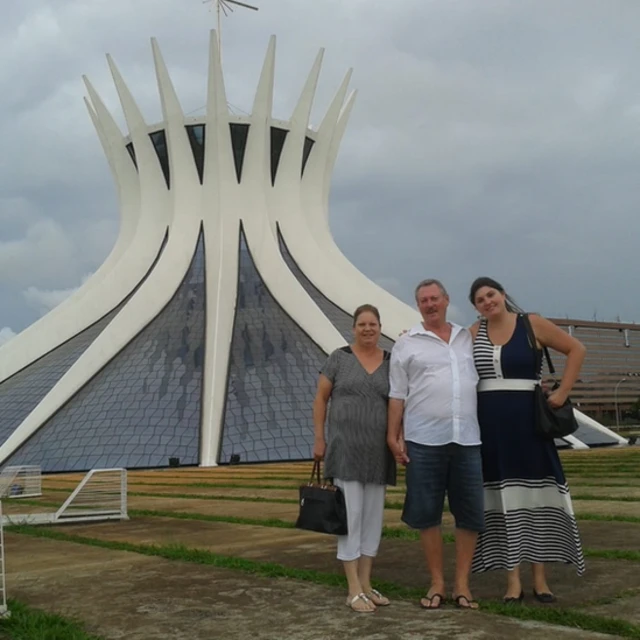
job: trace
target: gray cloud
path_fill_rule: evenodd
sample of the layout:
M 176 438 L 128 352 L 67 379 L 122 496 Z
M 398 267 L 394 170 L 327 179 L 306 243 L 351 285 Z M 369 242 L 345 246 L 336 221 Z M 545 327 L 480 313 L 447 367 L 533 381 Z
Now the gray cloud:
M 224 23 L 224 60 L 228 98 L 235 107 L 249 111 L 269 34 L 279 35 L 274 117 L 288 118 L 318 47 L 328 49 L 311 121 L 317 124 L 348 66 L 355 67 L 353 84 L 360 92 L 339 158 L 333 183 L 331 225 L 338 244 L 359 269 L 410 303 L 415 281 L 433 275 L 446 281 L 461 321 L 475 316 L 465 297 L 470 283 L 477 275 L 491 275 L 502 281 L 523 306 L 556 316 L 640 319 L 637 248 L 640 117 L 639 45 L 634 29 L 640 19 L 640 4 L 623 0 L 457 0 L 405 0 L 400 4 L 368 0 L 282 0 L 276 4 L 257 2 L 263 6 L 257 14 L 239 11 Z M 5 7 L 0 33 L 0 56 L 16 63 L 0 67 L 0 140 L 0 324 L 17 332 L 73 287 L 104 260 L 117 235 L 116 201 L 107 166 L 82 103 L 81 73 L 88 74 L 124 128 L 103 54 L 112 52 L 149 122 L 161 119 L 148 38 L 157 35 L 186 113 L 197 111 L 204 104 L 208 30 L 215 18 L 198 0 L 84 2 L 80 0 L 37 0 Z

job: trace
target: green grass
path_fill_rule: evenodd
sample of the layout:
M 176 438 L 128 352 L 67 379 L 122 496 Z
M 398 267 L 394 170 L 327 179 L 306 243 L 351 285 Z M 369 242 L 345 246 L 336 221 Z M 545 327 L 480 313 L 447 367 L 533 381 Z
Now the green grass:
M 128 496 L 139 497 L 181 499 L 242 502 L 286 504 L 298 504 L 298 498 L 281 498 L 257 496 L 233 496 L 226 494 L 202 494 L 151 492 L 129 491 Z M 601 496 L 589 494 L 572 494 L 572 500 L 577 501 L 619 502 L 628 503 L 640 502 L 640 498 L 627 496 Z M 385 500 L 385 509 L 394 510 L 402 510 L 403 502 L 396 500 Z M 62 492 L 69 493 L 68 489 L 56 488 L 48 488 L 47 492 Z M 448 512 L 449 508 L 446 504 L 443 511 Z M 394 496 L 400 497 L 402 493 L 398 492 Z M 44 505 L 43 501 L 38 503 Z
M 295 528 L 295 522 L 274 518 L 253 518 L 161 510 L 149 510 L 131 509 L 128 514 L 133 517 L 167 518 L 211 522 L 290 529 Z M 615 560 L 623 560 L 640 562 L 640 551 L 624 550 L 590 549 L 584 548 L 585 557 Z M 382 537 L 386 539 L 405 540 L 415 541 L 419 539 L 419 532 L 402 526 L 383 526 Z M 454 534 L 444 533 L 443 537 L 444 543 L 453 543 L 455 539 Z M 591 518 L 595 520 L 614 521 L 613 517 L 602 516 Z M 29 500 L 30 504 L 44 504 Z
M 32 536 L 82 544 L 113 550 L 131 552 L 149 556 L 160 557 L 170 560 L 200 564 L 235 570 L 271 578 L 286 578 L 309 582 L 330 587 L 346 587 L 344 575 L 332 572 L 325 572 L 308 569 L 298 569 L 271 562 L 264 562 L 212 553 L 206 550 L 190 548 L 180 545 L 152 545 L 110 541 L 75 535 L 49 529 L 22 526 L 11 528 L 15 532 Z M 515 607 L 493 602 L 482 602 L 482 608 L 484 612 L 526 620 L 543 622 L 628 638 L 640 639 L 640 626 L 618 619 L 593 615 L 576 610 L 556 607 L 550 608 L 521 606 Z M 416 600 L 424 595 L 424 590 L 402 586 L 396 583 L 380 581 L 375 585 L 391 597 Z M 66 636 L 64 640 L 76 640 L 74 636 Z
M 297 491 L 301 483 L 286 485 L 278 485 L 249 483 L 209 482 L 170 483 L 156 482 L 142 482 L 131 478 L 128 482 L 128 486 L 138 486 L 143 487 L 147 486 L 164 487 L 194 488 L 231 489 L 247 489 L 270 490 Z M 59 488 L 54 490 L 68 490 Z
M 608 487 L 613 488 L 636 489 L 640 489 L 640 483 L 630 484 L 627 482 L 595 482 L 588 480 L 574 479 L 571 480 L 570 486 L 571 488 L 580 487 Z
M 590 558 L 595 558 L 611 560 L 624 560 L 636 562 L 640 562 L 640 551 L 634 550 L 601 549 L 594 549 L 584 548 L 583 551 L 585 557 Z
M 294 483 L 287 485 L 278 485 L 258 483 L 218 482 L 200 482 L 178 483 L 148 482 L 142 482 L 131 478 L 128 482 L 128 487 L 145 487 L 149 486 L 160 487 L 171 487 L 185 489 L 228 489 L 251 490 L 266 490 L 287 491 L 297 493 L 298 489 L 302 483 Z M 404 495 L 405 488 L 389 488 L 386 493 L 396 495 Z M 71 487 L 68 489 L 60 487 L 53 487 L 49 488 L 45 487 L 45 491 L 71 491 Z M 130 491 L 130 495 L 135 494 Z
M 284 504 L 298 504 L 298 498 L 282 498 L 239 496 L 232 496 L 225 494 L 196 494 L 143 492 L 131 491 L 127 495 L 138 497 L 148 497 L 186 499 L 234 501 L 239 502 L 271 503 Z M 599 496 L 595 496 L 588 494 L 582 495 L 573 495 L 572 500 L 601 501 L 640 502 L 640 498 L 633 498 L 625 496 L 619 497 Z M 385 509 L 400 510 L 403 508 L 403 502 L 395 500 L 385 500 Z M 444 512 L 448 512 L 448 508 L 445 504 Z
M 297 491 L 299 484 L 281 485 L 266 484 L 262 483 L 210 482 L 169 483 L 157 482 L 143 482 L 131 479 L 129 483 L 129 487 L 144 487 L 148 486 L 163 487 L 178 487 L 184 489 L 224 489 L 257 490 Z M 640 502 L 640 497 L 624 496 L 600 496 L 575 494 L 571 497 L 576 500 L 607 500 L 627 502 Z M 585 486 L 629 488 L 622 483 L 618 484 L 587 482 L 575 483 L 574 487 Z M 392 488 L 387 490 L 387 494 L 398 496 L 404 494 L 404 488 Z M 45 488 L 49 491 L 70 491 L 62 487 Z M 132 491 L 129 495 L 152 495 L 147 493 Z M 171 494 L 177 497 L 188 494 Z M 395 504 L 386 508 L 398 508 Z M 236 495 L 233 499 L 243 499 Z M 222 499 L 217 495 L 214 499 Z M 159 496 L 163 494 L 152 494 Z
M 625 502 L 640 502 L 640 497 L 622 496 L 603 496 L 588 494 L 584 494 L 572 493 L 571 496 L 572 500 L 593 501 L 602 501 Z
M 589 478 L 596 478 L 598 477 L 616 479 L 640 479 L 640 473 L 621 470 L 617 466 L 612 469 L 597 469 L 582 467 L 576 467 L 562 466 L 567 477 L 570 479 L 577 476 L 583 476 Z M 637 465 L 634 466 L 637 470 Z
M 191 494 L 169 493 L 141 492 L 129 491 L 126 493 L 131 497 L 147 497 L 185 499 L 207 500 L 220 501 L 247 502 L 267 503 L 290 504 L 298 504 L 298 499 L 275 498 L 236 496 L 232 496 L 225 494 Z M 68 489 L 49 488 L 44 491 L 69 493 Z
M 86 632 L 83 625 L 77 621 L 54 614 L 35 609 L 15 600 L 9 599 L 8 606 L 11 616 L 0 620 L 0 638 L 6 638 L 12 640 L 102 640 L 100 637 Z
M 277 528 L 290 529 L 295 528 L 295 522 L 272 518 L 263 519 L 261 518 L 249 518 L 230 516 L 224 516 L 194 513 L 157 510 L 129 510 L 129 515 L 136 517 L 159 517 L 211 522 L 256 526 L 273 527 Z M 419 536 L 418 532 L 404 527 L 383 526 L 382 537 L 389 539 L 418 540 Z M 454 542 L 454 536 L 451 534 L 444 534 L 443 538 L 446 543 L 450 543 Z
M 174 494 L 134 492 L 129 492 L 128 496 L 207 500 L 216 500 L 248 502 L 297 504 L 297 500 L 289 499 L 235 497 L 224 495 L 190 494 Z M 577 512 L 575 516 L 578 521 L 595 521 L 640 524 L 640 516 L 581 513 Z M 22 499 L 18 503 L 33 506 L 59 507 L 61 503 L 42 500 L 34 500 Z M 402 508 L 402 502 L 390 502 L 385 502 L 385 508 L 397 510 Z M 597 497 L 598 500 L 607 501 L 607 497 Z M 67 491 L 63 489 L 51 489 L 48 491 Z M 443 510 L 448 511 L 447 504 Z M 580 499 L 574 495 L 572 499 Z M 219 516 L 225 518 L 228 516 Z
M 603 605 L 611 605 L 627 598 L 631 598 L 640 595 L 640 587 L 636 588 L 629 588 L 610 596 L 600 597 L 583 604 L 582 607 L 587 608 Z
M 190 499 L 199 500 L 222 501 L 264 503 L 289 504 L 298 504 L 298 498 L 277 498 L 261 497 L 239 496 L 232 496 L 225 494 L 196 494 L 143 492 L 129 491 L 127 496 L 134 497 L 166 498 L 177 499 Z M 401 510 L 403 507 L 403 502 L 385 501 L 385 509 Z M 68 493 L 67 489 L 48 489 L 47 491 Z M 38 503 L 44 505 L 43 501 Z M 445 511 L 449 510 L 445 506 Z
M 161 517 L 212 522 L 291 529 L 295 528 L 295 522 L 273 518 L 268 519 L 213 515 L 181 512 L 150 510 L 130 510 L 129 514 L 134 517 Z M 636 562 L 640 562 L 640 551 L 628 550 L 590 549 L 583 549 L 585 557 L 613 560 L 624 560 Z M 382 537 L 387 539 L 419 541 L 419 532 L 402 526 L 383 526 Z M 455 535 L 448 533 L 443 533 L 443 539 L 446 544 L 455 542 Z
M 619 522 L 640 524 L 640 517 L 633 516 L 600 514 L 580 513 L 576 513 L 575 516 L 578 521 L 592 521 L 615 522 Z
M 160 517 L 211 522 L 257 526 L 292 529 L 295 528 L 295 523 L 291 521 L 287 521 L 275 518 L 251 518 L 192 513 L 156 510 L 129 510 L 129 515 L 135 517 Z

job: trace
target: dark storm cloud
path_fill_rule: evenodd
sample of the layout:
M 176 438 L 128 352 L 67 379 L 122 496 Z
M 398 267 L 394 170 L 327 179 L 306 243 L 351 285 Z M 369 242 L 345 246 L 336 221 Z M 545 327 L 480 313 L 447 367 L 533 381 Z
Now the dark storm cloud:
M 360 92 L 339 157 L 333 184 L 331 223 L 338 244 L 359 269 L 410 303 L 415 281 L 426 276 L 440 276 L 448 285 L 461 320 L 474 318 L 465 296 L 472 278 L 486 274 L 499 278 L 524 306 L 547 314 L 639 320 L 637 237 L 640 196 L 637 177 L 640 166 L 640 45 L 634 29 L 640 21 L 640 4 L 625 0 L 457 0 L 405 0 L 397 4 L 370 0 L 282 0 L 276 4 L 258 1 L 262 9 L 256 14 L 238 10 L 224 25 L 224 61 L 229 102 L 237 109 L 249 111 L 269 34 L 278 34 L 274 117 L 288 118 L 319 46 L 327 49 L 312 121 L 316 126 L 348 66 L 355 67 L 353 84 Z M 0 56 L 13 62 L 0 67 L 0 311 L 0 325 L 19 330 L 99 266 L 117 237 L 116 201 L 106 163 L 83 107 L 80 74 L 87 73 L 123 124 L 103 55 L 109 50 L 114 56 L 149 122 L 161 118 L 148 37 L 157 35 L 186 113 L 198 111 L 204 103 L 208 30 L 215 18 L 198 0 L 84 2 L 78 0 L 9 4 L 0 27 Z

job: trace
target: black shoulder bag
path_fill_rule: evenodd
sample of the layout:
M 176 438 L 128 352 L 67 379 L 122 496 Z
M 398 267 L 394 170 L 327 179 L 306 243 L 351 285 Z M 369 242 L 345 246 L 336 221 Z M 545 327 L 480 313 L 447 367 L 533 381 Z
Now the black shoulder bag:
M 321 483 L 320 474 L 320 461 L 315 461 L 309 482 L 299 487 L 299 515 L 295 525 L 296 528 L 334 535 L 344 535 L 348 534 L 346 505 L 344 495 L 341 489 L 330 482 Z
M 535 430 L 540 437 L 550 440 L 567 436 L 573 434 L 578 428 L 573 409 L 573 405 L 569 399 L 560 407 L 556 409 L 550 406 L 547 400 L 547 394 L 541 384 L 537 384 L 534 391 Z M 536 374 L 540 375 L 542 360 L 542 355 L 537 346 L 535 335 L 528 314 L 521 314 L 527 330 L 529 341 L 536 355 Z M 554 378 L 553 390 L 557 389 L 559 385 L 555 377 L 555 370 L 547 348 L 543 347 L 544 356 L 547 361 L 549 372 Z

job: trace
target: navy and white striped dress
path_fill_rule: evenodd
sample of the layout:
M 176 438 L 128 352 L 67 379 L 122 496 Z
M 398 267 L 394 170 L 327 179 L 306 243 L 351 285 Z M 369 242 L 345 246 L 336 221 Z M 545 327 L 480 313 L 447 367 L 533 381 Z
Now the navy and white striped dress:
M 580 539 L 569 491 L 554 442 L 542 439 L 534 432 L 534 386 L 537 378 L 535 351 L 531 348 L 523 317 L 518 316 L 514 332 L 509 342 L 502 346 L 494 346 L 489 339 L 486 320 L 482 320 L 474 344 L 474 360 L 480 379 L 478 395 L 478 416 L 481 432 L 485 503 L 485 531 L 479 535 L 472 570 L 476 572 L 498 569 L 513 569 L 524 561 L 539 563 L 558 562 L 574 564 L 579 575 L 585 568 Z
M 327 445 L 324 468 L 324 477 L 348 481 L 357 481 L 365 484 L 396 485 L 396 464 L 386 442 L 390 352 L 385 351 L 382 362 L 374 372 L 368 374 L 349 346 L 335 350 L 330 356 L 321 371 L 333 384 L 327 422 Z

